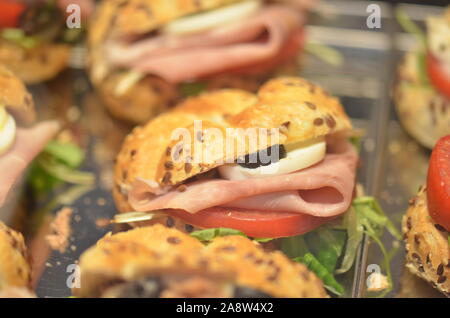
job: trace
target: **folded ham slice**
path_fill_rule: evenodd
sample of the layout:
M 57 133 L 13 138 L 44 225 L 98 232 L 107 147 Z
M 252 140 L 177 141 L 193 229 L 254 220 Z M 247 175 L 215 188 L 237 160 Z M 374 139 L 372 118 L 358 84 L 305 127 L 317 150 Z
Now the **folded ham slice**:
M 132 206 L 136 211 L 151 211 L 163 209 L 181 209 L 191 213 L 195 213 L 211 207 L 221 206 L 248 209 L 273 211 L 294 212 L 320 217 L 330 217 L 338 215 L 346 211 L 351 203 L 355 181 L 355 173 L 358 156 L 352 145 L 346 141 L 340 141 L 338 147 L 334 146 L 333 152 L 328 152 L 323 161 L 313 166 L 293 173 L 269 177 L 239 180 L 210 179 L 186 183 L 187 188 L 183 193 L 173 189 L 166 193 L 161 195 L 154 194 L 153 184 L 138 179 L 134 184 L 129 194 L 129 199 Z
M 132 44 L 109 43 L 107 58 L 111 64 L 122 67 L 127 67 L 142 72 L 157 75 L 170 82 L 177 83 L 194 79 L 229 69 L 256 63 L 274 57 L 278 54 L 293 32 L 299 29 L 303 23 L 301 12 L 289 7 L 272 5 L 262 9 L 244 21 L 231 25 L 226 25 L 198 34 L 178 36 L 162 35 L 139 41 Z
M 55 135 L 59 128 L 59 123 L 52 121 L 40 123 L 31 128 L 18 128 L 14 145 L 9 151 L 0 157 L 0 207 L 2 206 L 10 190 L 19 179 L 26 168 L 36 155 L 40 153 L 50 139 Z

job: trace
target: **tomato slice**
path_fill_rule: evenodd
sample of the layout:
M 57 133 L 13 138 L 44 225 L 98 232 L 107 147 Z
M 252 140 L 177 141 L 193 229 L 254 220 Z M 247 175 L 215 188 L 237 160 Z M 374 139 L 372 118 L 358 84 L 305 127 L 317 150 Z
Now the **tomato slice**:
M 331 220 L 332 218 L 315 217 L 310 215 L 288 212 L 276 212 L 252 210 L 218 207 L 212 207 L 193 214 L 182 210 L 174 210 L 169 213 L 188 223 L 201 228 L 216 228 L 221 227 L 239 230 L 251 237 L 258 238 L 276 238 L 285 237 L 303 234 L 310 231 Z
M 427 70 L 428 75 L 430 80 L 433 85 L 437 90 L 448 98 L 450 98 L 450 74 L 447 74 L 443 68 L 440 61 L 429 52 L 428 51 L 426 60 Z
M 8 0 L 0 0 L 0 28 L 13 28 L 18 26 L 19 22 L 20 15 L 21 15 L 25 8 L 24 4 L 19 2 Z
M 253 64 L 230 69 L 225 70 L 221 72 L 216 73 L 210 76 L 224 75 L 229 74 L 241 75 L 256 74 L 264 74 L 282 64 L 292 58 L 296 55 L 301 51 L 304 44 L 305 37 L 305 33 L 303 29 L 300 29 L 292 33 L 285 45 L 276 56 L 270 58 Z
M 450 231 L 450 134 L 448 136 L 441 138 L 437 143 L 432 153 L 429 166 L 427 182 L 427 196 L 429 212 L 434 221 L 443 226 L 446 230 Z

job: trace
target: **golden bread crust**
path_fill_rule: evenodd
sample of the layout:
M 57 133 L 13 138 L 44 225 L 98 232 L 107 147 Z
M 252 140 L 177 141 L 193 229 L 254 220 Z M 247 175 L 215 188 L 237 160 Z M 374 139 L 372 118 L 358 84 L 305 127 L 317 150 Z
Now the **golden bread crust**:
M 23 236 L 19 233 L 12 230 L 0 221 L 0 292 L 10 287 L 22 287 L 29 288 L 31 281 L 31 270 L 28 262 L 28 258 Z
M 295 263 L 290 260 L 282 253 L 278 251 L 272 252 L 264 252 L 260 245 L 242 236 L 226 236 L 214 239 L 213 242 L 206 246 L 206 255 L 210 256 L 217 264 L 233 270 L 237 274 L 236 283 L 243 286 L 247 286 L 264 292 L 275 297 L 316 298 L 322 298 L 327 296 L 320 279 L 306 268 L 303 264 Z
M 237 150 L 233 158 L 226 158 L 227 152 L 223 149 L 218 149 L 211 133 L 202 140 L 203 152 L 211 155 L 212 160 L 190 163 L 188 151 L 184 151 L 185 148 L 195 149 L 195 137 L 181 147 L 178 139 L 171 137 L 179 128 L 186 128 L 191 137 L 197 134 L 194 120 L 202 120 L 202 130 L 209 128 L 218 128 L 225 137 L 227 128 L 238 128 L 244 131 L 248 128 L 260 128 L 262 132 L 267 132 L 268 145 L 259 149 L 251 149 L 254 151 L 264 149 L 274 143 L 286 144 L 293 143 L 331 134 L 349 131 L 353 127 L 342 106 L 336 98 L 330 96 L 317 86 L 303 79 L 286 77 L 270 81 L 261 88 L 257 95 L 237 90 L 222 90 L 207 93 L 186 100 L 169 112 L 159 116 L 142 127 L 138 127 L 127 137 L 117 158 L 115 173 L 114 197 L 120 211 L 130 211 L 127 201 L 128 192 L 137 180 L 143 180 L 156 184 L 161 188 L 175 185 L 195 175 L 212 169 L 229 160 L 234 161 L 237 157 Z M 278 142 L 271 134 L 271 129 L 279 129 L 280 133 Z M 249 138 L 245 138 L 245 154 L 250 153 Z M 172 161 L 180 154 L 185 157 L 181 160 Z
M 173 0 L 169 1 L 165 0 L 109 0 L 101 3 L 91 21 L 89 40 L 91 44 L 95 44 L 105 39 L 110 36 L 115 37 L 132 34 L 141 34 L 150 32 L 173 20 L 184 16 L 201 12 L 241 1 L 243 0 Z
M 63 44 L 54 44 L 52 43 L 39 45 L 31 49 L 25 49 L 15 44 L 4 41 L 0 41 L 0 64 L 6 65 L 20 78 L 27 84 L 36 84 L 50 79 L 54 77 L 66 67 L 69 59 L 70 51 L 70 46 Z
M 167 110 L 181 100 L 183 95 L 182 88 L 178 85 L 169 83 L 159 78 L 149 75 L 144 77 L 130 87 L 126 92 L 119 96 L 116 93 L 119 82 L 127 76 L 127 72 L 113 72 L 109 75 L 105 75 L 101 81 L 96 81 L 93 72 L 91 72 L 91 78 L 103 103 L 113 116 L 119 119 L 138 124 L 143 124 L 162 112 Z M 281 74 L 284 76 L 295 76 L 298 72 L 298 64 L 294 61 L 287 61 L 275 70 L 261 74 L 218 74 L 199 81 L 199 85 L 203 85 L 205 91 L 221 89 L 240 89 L 252 92 L 256 92 L 261 85 L 275 74 Z M 91 67 L 92 70 L 100 64 L 96 64 Z
M 422 187 L 417 196 L 411 199 L 409 208 L 403 219 L 402 226 L 407 253 L 406 258 L 406 267 L 414 274 L 426 280 L 434 287 L 443 293 L 448 297 L 450 296 L 450 249 L 448 241 L 448 237 L 449 233 L 442 227 L 436 224 L 429 215 L 427 205 L 426 188 Z
M 397 80 L 394 86 L 394 99 L 397 113 L 402 124 L 409 134 L 425 147 L 431 149 L 439 138 L 450 133 L 450 100 L 441 95 L 430 85 L 426 85 L 422 84 L 419 74 L 418 52 L 408 52 L 397 69 Z
M 103 103 L 111 114 L 118 119 L 134 123 L 142 124 L 164 111 L 170 106 L 176 103 L 179 98 L 178 95 L 177 87 L 160 79 L 155 77 L 147 76 L 131 87 L 124 93 L 119 96 L 116 92 L 116 88 L 119 82 L 123 79 L 126 74 L 111 74 L 96 86 L 97 91 Z
M 275 297 L 326 297 L 321 281 L 303 265 L 292 262 L 279 252 L 271 253 L 264 252 L 260 245 L 240 236 L 233 236 L 215 239 L 212 243 L 205 247 L 196 239 L 177 230 L 167 228 L 161 225 L 134 229 L 127 232 L 107 236 L 81 256 L 80 263 L 82 276 L 81 289 L 73 289 L 74 295 L 82 297 L 96 297 L 101 295 L 101 289 L 115 281 L 131 281 L 149 276 L 168 275 L 196 275 L 214 277 L 221 281 L 225 279 L 239 285 L 250 287 L 267 293 Z
M 34 107 L 34 103 L 31 94 L 27 90 L 22 81 L 18 78 L 8 69 L 4 66 L 0 64 L 0 105 L 5 106 L 8 111 L 15 117 L 15 119 L 24 124 L 30 124 L 36 119 L 36 113 Z
M 139 228 L 113 235 L 109 234 L 100 240 L 95 246 L 84 252 L 80 259 L 81 273 L 81 288 L 72 290 L 75 295 L 81 297 L 99 297 L 103 286 L 108 285 L 108 281 L 129 281 L 146 276 L 173 272 L 180 273 L 192 273 L 197 270 L 202 244 L 197 240 L 174 229 L 168 229 L 161 225 Z

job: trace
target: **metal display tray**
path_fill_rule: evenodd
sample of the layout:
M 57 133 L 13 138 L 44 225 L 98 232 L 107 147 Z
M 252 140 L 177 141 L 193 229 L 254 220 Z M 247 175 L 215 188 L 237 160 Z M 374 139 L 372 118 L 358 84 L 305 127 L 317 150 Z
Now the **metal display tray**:
M 300 75 L 321 85 L 333 94 L 339 96 L 348 113 L 357 127 L 363 129 L 365 133 L 362 141 L 361 164 L 358 173 L 358 181 L 364 186 L 366 194 L 378 197 L 386 211 L 398 223 L 398 213 L 404 212 L 409 198 L 416 187 L 410 188 L 409 176 L 416 175 L 416 166 L 412 163 L 408 165 L 402 164 L 391 150 L 396 147 L 391 143 L 409 145 L 413 143 L 401 130 L 396 121 L 390 99 L 390 92 L 396 62 L 401 51 L 410 47 L 414 42 L 406 35 L 400 33 L 394 19 L 392 6 L 383 2 L 347 1 L 326 1 L 312 12 L 307 28 L 308 41 L 328 45 L 339 51 L 345 57 L 342 65 L 333 66 L 316 57 L 305 54 Z M 22 228 L 28 239 L 28 243 L 34 262 L 34 283 L 38 297 L 67 297 L 72 294 L 66 283 L 70 273 L 68 266 L 76 263 L 81 253 L 114 228 L 96 226 L 96 220 L 111 217 L 116 213 L 111 194 L 113 161 L 123 139 L 130 127 L 111 118 L 101 106 L 92 91 L 84 70 L 72 68 L 52 82 L 31 88 L 39 106 L 44 106 L 52 113 L 57 113 L 68 122 L 76 122 L 74 129 L 88 148 L 87 161 L 81 169 L 95 173 L 97 182 L 93 189 L 80 189 L 67 188 L 59 191 L 78 191 L 83 194 L 69 205 L 65 202 L 55 202 L 53 192 L 44 203 L 24 202 L 18 216 L 18 220 L 26 219 Z M 360 248 L 356 264 L 343 283 L 347 292 L 346 297 L 365 297 L 366 266 L 373 263 L 381 264 L 382 259 L 366 237 Z M 64 205 L 73 208 L 71 244 L 65 253 L 51 250 L 44 241 L 53 215 Z M 366 24 L 368 4 L 377 4 L 382 10 L 382 27 L 378 29 L 369 29 Z M 402 257 L 399 252 L 393 261 L 396 287 L 389 296 L 394 296 L 399 291 L 398 284 L 403 270 Z M 426 11 L 435 12 L 438 8 L 421 6 L 404 6 L 414 19 L 423 20 Z M 427 153 L 417 146 L 409 146 L 420 152 L 421 168 L 426 162 Z M 392 200 L 385 196 L 385 191 L 396 197 Z M 413 156 L 404 156 L 409 160 Z

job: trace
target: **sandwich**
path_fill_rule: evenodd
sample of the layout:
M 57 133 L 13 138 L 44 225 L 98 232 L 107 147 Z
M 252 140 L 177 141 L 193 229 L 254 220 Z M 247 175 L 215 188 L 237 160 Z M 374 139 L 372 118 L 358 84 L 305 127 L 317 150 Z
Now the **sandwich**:
M 45 121 L 33 125 L 36 119 L 36 113 L 34 107 L 33 99 L 21 80 L 18 78 L 9 70 L 0 65 L 0 169 L 2 172 L 0 175 L 0 208 L 4 205 L 7 198 L 13 187 L 20 179 L 26 169 L 33 159 L 43 150 L 47 143 L 57 132 L 59 128 L 59 123 L 52 121 Z
M 312 230 L 346 212 L 350 206 L 354 195 L 358 153 L 348 139 L 352 132 L 351 122 L 338 100 L 331 96 L 318 86 L 303 79 L 286 77 L 272 80 L 261 87 L 257 94 L 239 90 L 226 89 L 207 93 L 186 100 L 169 112 L 155 118 L 142 127 L 138 127 L 127 137 L 117 158 L 113 193 L 119 211 L 153 213 L 155 221 L 170 224 L 184 224 L 186 228 L 196 227 L 201 229 L 223 227 L 237 229 L 252 237 L 263 238 L 273 238 L 299 235 Z M 178 138 L 178 130 L 193 138 Z M 216 132 L 223 132 L 224 140 L 218 138 Z
M 7 227 L 4 223 L 0 222 L 0 298 L 33 297 L 30 291 L 31 283 L 31 269 L 29 263 L 27 251 L 23 236 L 19 233 Z
M 433 150 L 430 160 L 426 185 L 421 187 L 417 195 L 410 200 L 408 209 L 403 219 L 402 226 L 406 248 L 406 266 L 411 272 L 427 281 L 435 288 L 448 297 L 450 296 L 450 200 L 450 134 L 439 140 Z
M 114 116 L 135 123 L 144 123 L 152 117 L 177 103 L 181 98 L 196 94 L 201 90 L 224 88 L 240 88 L 255 91 L 266 80 L 276 74 L 296 75 L 298 71 L 297 62 L 299 53 L 303 45 L 304 10 L 293 1 L 234 0 L 194 1 L 166 0 L 102 1 L 91 23 L 88 39 L 88 65 L 91 80 L 105 105 Z
M 394 100 L 398 116 L 406 131 L 423 146 L 431 149 L 439 138 L 450 133 L 450 7 L 440 16 L 432 16 L 427 19 L 427 31 L 426 35 L 405 16 L 399 12 L 399 20 L 406 29 L 418 36 L 419 48 L 406 54 L 400 64 L 397 71 L 397 78 L 394 88 Z
M 106 236 L 95 245 L 82 254 L 79 262 L 81 277 L 80 288 L 73 288 L 73 294 L 78 297 L 131 298 L 226 298 L 234 297 L 241 298 L 262 298 L 279 297 L 302 298 L 319 298 L 327 296 L 320 280 L 303 265 L 293 262 L 279 252 L 265 252 L 259 244 L 244 237 L 234 235 L 215 238 L 206 246 L 196 239 L 180 231 L 159 225 L 155 225 Z
M 306 265 L 323 280 L 325 286 L 333 295 L 348 296 L 348 291 L 339 282 L 340 277 L 352 268 L 365 232 L 379 241 L 385 227 L 397 240 L 402 237 L 384 214 L 374 198 L 364 196 L 361 188 L 356 185 L 356 173 L 358 158 L 358 135 L 338 99 L 330 95 L 320 87 L 302 78 L 282 77 L 267 81 L 256 94 L 237 89 L 225 89 L 207 92 L 187 99 L 167 112 L 156 117 L 143 126 L 137 127 L 127 136 L 116 159 L 113 194 L 119 212 L 114 219 L 114 223 L 128 223 L 136 227 L 159 224 L 182 231 L 203 240 L 224 232 L 246 236 L 279 249 L 289 257 Z M 392 287 L 389 268 L 386 277 L 381 280 L 388 283 L 371 288 L 377 292 Z
M 69 59 L 70 49 L 68 42 L 65 14 L 54 0 L 30 1 L 4 0 L 0 2 L 0 64 L 6 65 L 27 84 L 35 84 L 52 79 L 66 67 Z M 71 31 L 78 33 L 77 28 Z

